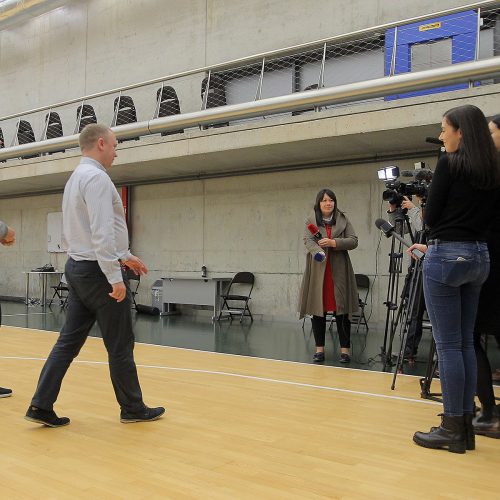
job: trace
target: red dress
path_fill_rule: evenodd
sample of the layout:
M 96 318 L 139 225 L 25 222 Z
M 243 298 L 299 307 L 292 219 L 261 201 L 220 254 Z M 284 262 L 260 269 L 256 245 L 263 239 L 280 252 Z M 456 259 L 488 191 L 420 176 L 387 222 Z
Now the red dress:
M 336 303 L 334 289 L 334 285 L 330 260 L 328 257 L 328 247 L 325 251 L 327 257 L 326 261 L 326 265 L 324 278 L 323 283 L 323 308 L 324 312 L 336 312 Z M 327 225 L 326 226 L 327 237 L 331 239 L 331 234 L 332 230 L 331 226 Z

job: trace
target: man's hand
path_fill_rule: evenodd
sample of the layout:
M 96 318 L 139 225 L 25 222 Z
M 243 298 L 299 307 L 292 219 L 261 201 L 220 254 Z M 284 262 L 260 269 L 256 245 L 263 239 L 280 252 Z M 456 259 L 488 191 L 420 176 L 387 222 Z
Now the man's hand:
M 415 204 L 411 202 L 407 196 L 404 196 L 401 204 L 402 208 L 410 210 L 409 209 L 415 208 Z
M 148 270 L 144 263 L 137 257 L 132 255 L 129 260 L 123 261 L 122 260 L 122 264 L 129 268 L 133 270 L 136 275 L 142 275 L 147 274 Z
M 120 302 L 124 300 L 126 296 L 126 288 L 124 282 L 119 282 L 114 284 L 110 286 L 112 286 L 112 292 L 108 295 L 113 298 L 117 300 L 117 302 Z
M 5 246 L 12 246 L 15 242 L 15 232 L 12 228 L 8 227 L 8 230 L 6 236 L 1 240 L 0 241 L 1 244 Z

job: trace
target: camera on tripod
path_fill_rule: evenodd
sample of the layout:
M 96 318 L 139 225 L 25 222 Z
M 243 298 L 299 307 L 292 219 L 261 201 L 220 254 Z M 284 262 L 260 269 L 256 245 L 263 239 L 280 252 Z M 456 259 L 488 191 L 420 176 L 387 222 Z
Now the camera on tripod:
M 430 184 L 431 184 L 433 173 L 430 169 L 425 168 L 425 162 L 416 162 L 414 171 L 408 170 L 400 171 L 399 167 L 395 166 L 391 166 L 378 170 L 378 178 L 385 181 L 386 189 L 382 194 L 383 200 L 388 202 L 398 208 L 400 208 L 405 196 L 411 200 L 412 194 L 425 201 L 427 197 Z M 398 177 L 410 177 L 414 180 L 407 182 L 402 182 Z

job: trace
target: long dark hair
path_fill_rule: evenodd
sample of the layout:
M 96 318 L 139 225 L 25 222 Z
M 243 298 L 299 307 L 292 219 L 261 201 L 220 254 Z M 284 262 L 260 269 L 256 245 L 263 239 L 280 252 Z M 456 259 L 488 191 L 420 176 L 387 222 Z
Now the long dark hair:
M 337 201 L 336 196 L 333 191 L 327 188 L 323 188 L 318 192 L 315 203 L 314 208 L 316 219 L 316 223 L 318 227 L 324 224 L 323 220 L 323 216 L 320 208 L 320 204 L 325 194 L 329 197 L 334 201 L 334 207 L 332 221 L 332 225 L 336 224 L 337 210 Z
M 445 113 L 444 117 L 453 128 L 461 131 L 461 138 L 458 151 L 448 154 L 451 171 L 459 178 L 471 184 L 476 189 L 491 189 L 500 185 L 500 171 L 496 159 L 496 152 L 486 118 L 480 109 L 472 105 L 465 105 L 451 109 Z

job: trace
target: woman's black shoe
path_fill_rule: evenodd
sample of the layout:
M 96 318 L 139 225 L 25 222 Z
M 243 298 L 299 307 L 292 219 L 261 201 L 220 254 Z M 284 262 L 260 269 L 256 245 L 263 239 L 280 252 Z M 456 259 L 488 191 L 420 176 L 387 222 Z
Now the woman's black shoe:
M 472 420 L 472 423 L 475 434 L 482 435 L 496 439 L 500 439 L 500 417 L 498 416 L 496 410 L 489 416 L 485 415 L 481 412 L 478 416 Z
M 324 362 L 325 358 L 324 352 L 316 352 L 313 356 L 313 362 L 317 363 Z
M 466 443 L 465 424 L 463 416 L 450 416 L 442 415 L 442 421 L 440 427 L 432 427 L 428 433 L 420 432 L 415 432 L 413 439 L 416 444 L 423 447 L 435 449 L 443 449 L 447 448 L 449 452 L 458 453 L 465 453 L 466 449 Z
M 475 450 L 475 437 L 473 425 L 473 414 L 464 414 L 465 435 L 466 439 L 466 450 Z
M 351 359 L 349 354 L 345 353 L 341 353 L 340 359 L 340 363 L 350 363 Z

